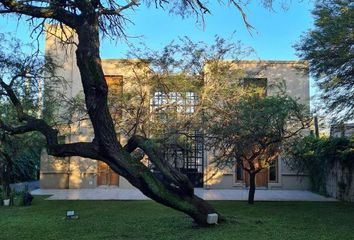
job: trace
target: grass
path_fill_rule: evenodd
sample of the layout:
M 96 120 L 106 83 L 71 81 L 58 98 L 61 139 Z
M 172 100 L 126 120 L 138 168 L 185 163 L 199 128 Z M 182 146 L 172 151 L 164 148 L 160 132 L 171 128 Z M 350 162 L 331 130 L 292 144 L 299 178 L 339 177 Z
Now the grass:
M 335 239 L 354 239 L 354 204 L 338 202 L 334 203 L 297 202 L 257 202 L 253 207 L 244 202 L 232 201 L 224 201 L 210 202 L 230 220 L 226 223 L 210 228 L 199 228 L 193 224 L 191 220 L 183 214 L 157 204 L 151 201 L 45 201 L 43 197 L 36 197 L 31 207 L 0 207 L 0 239 L 127 239 L 161 239 L 165 240 L 172 239 L 211 239 L 215 240 L 226 239 L 283 239 L 287 240 L 296 239 L 316 240 Z M 79 220 L 64 220 L 65 212 L 70 209 L 74 209 L 79 216 Z

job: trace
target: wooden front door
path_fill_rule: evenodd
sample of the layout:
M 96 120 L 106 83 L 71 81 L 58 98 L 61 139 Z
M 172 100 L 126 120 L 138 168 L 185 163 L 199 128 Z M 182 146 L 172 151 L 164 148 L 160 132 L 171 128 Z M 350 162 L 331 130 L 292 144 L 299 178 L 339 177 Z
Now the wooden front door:
M 118 186 L 119 184 L 119 175 L 117 174 L 105 163 L 98 161 L 97 176 L 97 184 L 98 186 L 105 185 L 114 186 Z
M 268 168 L 266 168 L 262 170 L 256 175 L 256 187 L 268 187 Z M 245 177 L 246 188 L 247 187 L 249 187 L 249 176 L 248 172 L 244 171 Z

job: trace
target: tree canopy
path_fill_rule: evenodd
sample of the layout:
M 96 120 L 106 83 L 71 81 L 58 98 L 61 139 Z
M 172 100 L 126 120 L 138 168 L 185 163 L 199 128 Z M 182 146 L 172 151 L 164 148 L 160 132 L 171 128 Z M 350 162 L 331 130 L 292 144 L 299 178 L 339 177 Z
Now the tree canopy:
M 45 64 L 44 58 L 36 54 L 25 54 L 22 49 L 31 48 L 31 45 L 27 45 L 22 43 L 17 39 L 0 34 L 2 45 L 0 52 L 0 132 L 0 182 L 7 198 L 10 193 L 10 189 L 9 184 L 16 182 L 34 180 L 38 177 L 40 162 L 40 155 L 43 147 L 45 147 L 45 138 L 36 132 L 23 132 L 24 134 L 14 136 L 10 134 L 12 127 L 20 124 L 18 120 L 18 113 L 22 111 L 34 117 L 42 117 L 50 121 L 52 119 L 49 108 L 45 111 L 42 110 L 43 93 L 50 92 L 46 95 L 49 100 L 55 101 L 51 92 L 51 84 L 48 84 L 46 92 L 43 88 L 43 82 L 44 78 L 51 80 L 54 86 L 58 79 L 51 74 L 52 66 L 48 60 Z M 10 100 L 12 94 L 17 95 L 22 105 L 14 106 Z M 13 88 L 14 92 L 7 92 L 5 88 Z
M 310 71 L 314 76 L 321 92 L 321 97 L 327 105 L 329 110 L 337 114 L 337 119 L 350 119 L 354 117 L 354 2 L 350 0 L 324 0 L 317 3 L 313 12 L 315 20 L 314 24 L 314 28 L 303 35 L 301 41 L 295 46 L 301 58 L 309 61 Z
M 250 92 L 246 90 L 236 101 L 227 101 L 219 108 L 208 111 L 210 116 L 208 120 L 211 124 L 207 124 L 207 144 L 214 153 L 215 157 L 214 164 L 219 168 L 229 168 L 238 167 L 249 175 L 250 187 L 248 202 L 252 204 L 254 200 L 255 186 L 255 176 L 262 170 L 267 168 L 277 160 L 282 151 L 282 144 L 289 139 L 300 136 L 304 130 L 308 128 L 309 124 L 309 117 L 306 106 L 299 103 L 294 99 L 282 92 L 271 96 L 266 96 L 262 95 L 262 89 L 258 89 L 254 86 L 254 90 Z

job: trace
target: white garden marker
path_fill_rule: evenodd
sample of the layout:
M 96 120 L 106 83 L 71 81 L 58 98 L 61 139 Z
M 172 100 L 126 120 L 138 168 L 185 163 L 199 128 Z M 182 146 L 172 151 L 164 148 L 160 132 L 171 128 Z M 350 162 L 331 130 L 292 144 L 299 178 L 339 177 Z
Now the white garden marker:
M 218 220 L 218 214 L 216 213 L 210 213 L 212 214 L 208 214 L 207 221 L 208 224 L 217 224 Z
M 5 199 L 3 200 L 4 206 L 9 206 L 10 204 L 10 199 Z

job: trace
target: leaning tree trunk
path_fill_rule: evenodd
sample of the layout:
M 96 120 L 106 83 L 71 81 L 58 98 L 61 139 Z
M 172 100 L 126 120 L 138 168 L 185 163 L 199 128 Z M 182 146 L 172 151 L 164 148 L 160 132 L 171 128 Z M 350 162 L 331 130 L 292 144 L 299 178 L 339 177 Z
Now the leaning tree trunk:
M 250 171 L 249 174 L 250 186 L 249 190 L 248 203 L 250 204 L 254 204 L 254 199 L 256 187 L 255 180 L 256 177 L 256 173 L 252 171 Z
M 94 143 L 98 145 L 100 154 L 103 156 L 105 162 L 116 172 L 127 179 L 131 184 L 141 190 L 145 195 L 158 202 L 174 209 L 184 212 L 193 218 L 197 224 L 204 226 L 208 225 L 207 220 L 208 214 L 216 212 L 207 202 L 194 195 L 193 187 L 187 178 L 167 167 L 159 158 L 158 154 L 154 154 L 157 150 L 151 148 L 151 144 L 143 145 L 143 142 L 135 141 L 137 145 L 133 147 L 128 151 L 118 141 L 107 103 L 107 97 L 108 89 L 103 73 L 99 51 L 99 40 L 98 17 L 87 18 L 76 30 L 79 38 L 78 47 L 76 53 L 77 59 L 77 63 L 81 76 L 85 97 L 86 106 L 94 129 L 95 136 Z M 164 179 L 159 179 L 143 164 L 138 160 L 134 159 L 130 154 L 137 147 L 142 148 L 152 161 L 159 165 L 164 175 Z

